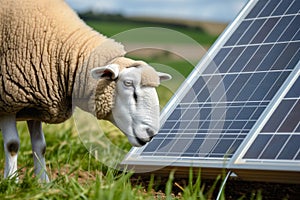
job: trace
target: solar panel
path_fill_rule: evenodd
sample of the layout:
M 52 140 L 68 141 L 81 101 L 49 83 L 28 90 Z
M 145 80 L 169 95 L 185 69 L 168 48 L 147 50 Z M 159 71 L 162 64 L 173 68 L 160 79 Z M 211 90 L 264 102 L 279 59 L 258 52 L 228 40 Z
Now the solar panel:
M 248 3 L 233 23 L 227 29 L 197 66 L 163 111 L 161 118 L 162 125 L 158 134 L 149 144 L 142 148 L 133 148 L 122 163 L 137 167 L 140 166 L 156 166 L 190 166 L 206 168 L 246 168 L 250 165 L 240 164 L 250 160 L 259 162 L 263 159 L 285 160 L 299 161 L 299 146 L 300 142 L 299 127 L 299 83 L 298 79 L 288 93 L 280 100 L 280 93 L 284 92 L 299 73 L 300 43 L 300 13 L 300 1 L 294 0 L 255 0 Z M 256 132 L 266 123 L 260 133 Z M 299 163 L 297 163 L 298 167 L 297 171 L 300 171 Z
M 260 122 L 260 127 L 256 129 L 254 134 L 250 136 L 246 142 L 242 153 L 238 154 L 235 165 L 244 165 L 243 168 L 248 168 L 252 165 L 263 165 L 264 168 L 273 169 L 283 169 L 295 170 L 299 171 L 300 161 L 300 87 L 300 67 L 298 63 L 297 69 L 294 70 L 294 75 L 291 76 L 292 80 L 288 81 L 287 86 L 282 89 L 285 89 L 279 95 L 278 99 L 274 99 L 274 104 L 271 111 L 267 112 L 271 117 L 266 118 L 262 118 L 262 122 Z

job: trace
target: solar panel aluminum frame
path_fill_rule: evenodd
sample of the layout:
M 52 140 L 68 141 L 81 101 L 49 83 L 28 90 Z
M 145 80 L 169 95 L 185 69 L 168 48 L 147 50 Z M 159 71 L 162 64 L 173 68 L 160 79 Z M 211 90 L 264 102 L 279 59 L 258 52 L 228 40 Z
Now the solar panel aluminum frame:
M 183 99 L 191 85 L 193 85 L 209 64 L 214 57 L 229 38 L 231 35 L 238 27 L 244 18 L 248 15 L 251 10 L 256 4 L 259 0 L 250 0 L 244 7 L 240 12 L 233 22 L 228 26 L 213 45 L 180 87 L 162 111 L 160 119 L 161 125 L 165 123 L 167 119 L 170 115 L 172 111 L 181 100 Z M 211 169 L 216 168 L 222 169 L 227 168 L 229 163 L 229 159 L 220 158 L 220 159 L 212 158 L 214 159 L 208 158 L 205 160 L 202 159 L 200 160 L 196 158 L 194 160 L 176 157 L 172 158 L 169 155 L 168 158 L 162 156 L 160 157 L 158 156 L 149 158 L 149 157 L 141 155 L 146 146 L 138 148 L 133 147 L 124 159 L 121 165 L 128 169 L 134 169 L 138 172 L 139 170 L 144 171 L 142 170 L 158 169 L 165 166 L 172 164 L 172 166 L 211 168 Z
M 234 169 L 241 169 L 266 170 L 273 171 L 271 170 L 277 171 L 275 170 L 282 171 L 292 171 L 299 172 L 299 180 L 300 178 L 300 161 L 279 160 L 245 159 L 243 158 L 247 151 L 249 149 L 256 137 L 260 132 L 264 126 L 268 121 L 287 93 L 294 84 L 300 75 L 300 60 L 294 69 L 289 76 L 285 82 L 281 87 L 268 106 L 264 112 L 257 121 L 251 131 L 250 131 L 233 156 L 227 168 Z

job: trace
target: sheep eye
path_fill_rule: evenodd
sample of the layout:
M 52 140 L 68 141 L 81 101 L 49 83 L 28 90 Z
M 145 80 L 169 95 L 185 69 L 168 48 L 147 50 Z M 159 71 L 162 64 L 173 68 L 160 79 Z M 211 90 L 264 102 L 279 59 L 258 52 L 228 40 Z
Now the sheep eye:
M 124 84 L 126 87 L 130 87 L 133 86 L 133 81 L 131 80 L 126 80 L 125 79 Z

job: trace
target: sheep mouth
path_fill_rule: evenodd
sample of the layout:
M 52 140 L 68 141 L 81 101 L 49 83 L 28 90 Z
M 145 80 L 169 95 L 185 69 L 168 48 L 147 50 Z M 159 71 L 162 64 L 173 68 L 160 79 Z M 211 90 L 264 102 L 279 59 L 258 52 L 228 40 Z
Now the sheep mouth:
M 146 128 L 147 135 L 150 136 L 146 138 L 142 138 L 138 137 L 136 132 L 133 128 L 132 131 L 134 136 L 133 136 L 139 145 L 139 146 L 143 146 L 149 142 L 151 141 L 155 134 L 155 133 L 152 129 L 148 128 Z
M 137 137 L 135 137 L 135 138 L 140 145 L 143 146 L 148 142 L 146 142 Z

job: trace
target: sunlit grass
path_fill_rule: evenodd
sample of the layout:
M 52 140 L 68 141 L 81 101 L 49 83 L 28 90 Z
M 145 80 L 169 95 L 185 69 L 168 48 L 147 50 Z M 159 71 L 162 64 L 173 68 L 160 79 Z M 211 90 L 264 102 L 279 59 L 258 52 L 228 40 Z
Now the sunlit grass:
M 126 199 L 130 200 L 135 199 L 186 199 L 188 196 L 193 199 L 204 199 L 211 195 L 203 193 L 203 187 L 198 188 L 200 176 L 194 184 L 190 179 L 188 186 L 182 186 L 183 189 L 180 195 L 174 194 L 172 189 L 175 185 L 173 172 L 171 173 L 164 190 L 159 192 L 154 189 L 158 186 L 153 184 L 153 180 L 157 177 L 152 176 L 152 180 L 147 186 L 140 184 L 132 184 L 131 179 L 132 173 L 119 172 L 106 166 L 105 163 L 101 163 L 91 156 L 79 138 L 75 126 L 73 118 L 64 123 L 55 125 L 43 124 L 47 145 L 46 157 L 48 172 L 51 182 L 46 184 L 41 184 L 34 178 L 33 171 L 33 165 L 30 140 L 25 121 L 18 123 L 18 128 L 21 142 L 21 146 L 19 154 L 19 183 L 12 179 L 3 179 L 3 170 L 4 162 L 3 143 L 1 140 L 0 159 L 0 167 L 1 171 L 0 180 L 0 199 L 113 199 Z M 108 122 L 100 121 L 99 123 L 108 138 L 116 145 L 125 147 L 124 150 L 129 150 L 130 146 L 125 136 L 121 135 L 118 129 Z
M 158 199 L 198 199 L 202 200 L 209 199 L 213 199 L 216 192 L 220 189 L 217 183 L 220 183 L 222 177 L 218 177 L 208 190 L 206 183 L 202 181 L 200 172 L 197 174 L 190 173 L 186 178 L 187 182 L 183 184 L 176 182 L 174 171 L 171 171 L 169 177 L 164 182 L 159 175 L 153 175 L 149 178 L 140 177 L 141 181 L 132 181 L 132 177 L 133 173 L 118 171 L 108 167 L 91 156 L 79 138 L 75 126 L 73 118 L 62 124 L 54 125 L 44 124 L 43 127 L 47 143 L 47 149 L 46 156 L 48 172 L 51 182 L 40 184 L 33 174 L 33 165 L 30 140 L 25 122 L 18 123 L 18 128 L 20 133 L 21 147 L 19 154 L 19 181 L 17 182 L 13 179 L 3 179 L 4 156 L 3 149 L 3 143 L 1 140 L 0 159 L 0 199 L 106 199 L 110 200 L 121 199 L 127 200 Z M 105 126 L 104 131 L 107 137 L 116 145 L 123 146 L 124 150 L 129 150 L 130 146 L 127 140 L 112 124 L 104 122 L 100 122 L 100 126 Z M 255 194 L 252 199 L 262 199 L 259 193 L 256 197 Z M 173 192 L 175 187 L 178 192 Z M 225 199 L 223 194 L 221 199 Z

